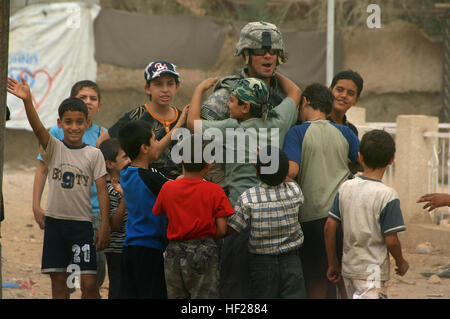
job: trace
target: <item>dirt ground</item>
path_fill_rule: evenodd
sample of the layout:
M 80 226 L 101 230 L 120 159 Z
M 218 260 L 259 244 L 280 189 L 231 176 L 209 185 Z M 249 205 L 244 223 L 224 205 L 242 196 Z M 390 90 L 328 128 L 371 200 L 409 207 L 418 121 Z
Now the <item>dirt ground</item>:
M 3 284 L 18 283 L 20 288 L 3 288 L 3 299 L 47 299 L 51 298 L 50 280 L 48 275 L 40 274 L 40 267 L 42 250 L 43 232 L 37 225 L 34 220 L 31 208 L 31 198 L 34 173 L 34 168 L 20 170 L 14 169 L 9 169 L 7 164 L 4 169 L 3 188 L 5 202 L 6 218 L 1 225 L 2 263 L 2 274 Z M 438 283 L 434 283 L 420 273 L 432 273 L 438 272 L 440 267 L 450 264 L 450 256 L 446 256 L 441 250 L 432 250 L 428 253 L 420 254 L 414 249 L 409 250 L 403 249 L 404 256 L 410 265 L 410 269 L 404 277 L 397 277 L 392 269 L 389 286 L 389 298 L 398 299 L 450 299 L 450 278 L 438 278 Z M 108 280 L 106 279 L 101 289 L 102 298 L 107 298 L 108 292 Z M 78 288 L 71 298 L 80 298 L 80 292 Z M 44 201 L 47 195 L 44 191 Z

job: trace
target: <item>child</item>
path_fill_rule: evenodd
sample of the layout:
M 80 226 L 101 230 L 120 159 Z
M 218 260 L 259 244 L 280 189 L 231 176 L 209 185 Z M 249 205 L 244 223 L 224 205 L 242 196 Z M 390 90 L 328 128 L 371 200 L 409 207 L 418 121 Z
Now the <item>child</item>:
M 235 214 L 228 219 L 228 232 L 236 231 L 240 232 L 250 226 L 250 236 L 248 248 L 251 254 L 250 265 L 250 298 L 265 299 L 280 298 L 301 299 L 306 298 L 306 292 L 301 263 L 298 254 L 298 249 L 303 242 L 303 235 L 298 218 L 299 207 L 304 201 L 303 195 L 297 183 L 290 179 L 286 180 L 289 167 L 289 162 L 284 152 L 270 145 L 265 153 L 270 156 L 272 161 L 264 165 L 259 155 L 256 168 L 260 183 L 244 192 L 239 198 L 235 206 Z M 278 169 L 273 173 L 264 173 L 263 168 L 267 168 L 275 159 Z
M 195 132 L 208 134 L 209 129 L 220 130 L 225 141 L 231 139 L 230 143 L 224 143 L 227 153 L 231 153 L 236 160 L 225 163 L 225 184 L 224 189 L 230 201 L 233 206 L 239 196 L 247 189 L 254 186 L 258 183 L 255 166 L 250 162 L 256 149 L 250 149 L 249 142 L 239 143 L 240 139 L 247 141 L 247 137 L 254 141 L 260 143 L 265 138 L 267 144 L 282 145 L 286 133 L 290 126 L 294 124 L 297 118 L 297 108 L 300 97 L 300 90 L 291 80 L 279 74 L 275 74 L 287 96 L 280 104 L 272 109 L 268 105 L 269 92 L 265 82 L 255 78 L 247 78 L 238 80 L 233 86 L 228 104 L 230 111 L 230 118 L 220 121 L 200 120 L 200 112 L 202 93 L 215 84 L 218 78 L 209 78 L 200 83 L 195 90 L 190 105 L 190 110 L 188 118 L 188 128 L 192 131 L 196 126 L 201 128 L 201 132 Z M 221 298 L 249 298 L 249 285 L 248 262 L 249 255 L 247 246 L 249 230 L 224 238 L 220 253 L 221 271 Z M 232 129 L 234 136 L 227 136 Z
M 151 211 L 161 188 L 168 178 L 154 168 L 149 168 L 155 157 L 155 136 L 152 131 L 151 123 L 141 120 L 136 120 L 126 124 L 119 130 L 119 140 L 122 148 L 131 160 L 131 164 L 121 171 L 120 179 L 128 212 L 128 218 L 126 226 L 126 237 L 123 245 L 120 294 L 120 298 L 144 298 L 167 299 L 167 294 L 164 274 L 163 253 L 167 244 L 166 234 L 167 218 L 156 216 Z M 185 123 L 187 108 L 185 108 L 174 128 L 180 127 Z M 172 130 L 161 140 L 161 144 L 167 147 L 170 142 Z
M 123 242 L 126 235 L 126 230 L 125 228 L 127 217 L 125 202 L 123 198 L 123 193 L 118 182 L 120 178 L 120 171 L 131 162 L 129 158 L 121 148 L 118 139 L 112 138 L 101 143 L 99 147 L 105 159 L 106 167 L 108 173 L 107 178 L 107 187 L 109 196 L 110 208 L 110 223 L 111 227 L 110 240 L 110 246 L 104 250 L 108 267 L 109 287 L 109 292 L 108 299 L 118 299 L 120 286 L 120 274 Z
M 70 97 L 75 97 L 84 101 L 88 109 L 88 127 L 85 132 L 82 139 L 87 145 L 96 146 L 96 141 L 101 134 L 106 131 L 106 129 L 94 123 L 92 118 L 99 112 L 102 107 L 100 90 L 98 86 L 95 82 L 88 80 L 84 80 L 75 83 L 71 88 Z M 41 207 L 41 200 L 48 172 L 47 167 L 43 161 L 40 153 L 37 158 L 39 160 L 35 175 L 33 186 L 33 211 L 36 221 L 42 230 L 44 227 L 44 211 Z M 94 182 L 91 191 L 91 201 L 93 217 L 94 236 L 96 236 L 100 226 L 100 210 L 97 195 L 97 190 Z M 100 288 L 103 284 L 106 272 L 106 263 L 105 256 L 103 251 L 96 251 L 97 265 L 97 283 Z M 57 124 L 50 129 L 50 134 L 61 140 L 64 138 L 63 130 Z
M 49 178 L 49 195 L 45 217 L 44 242 L 42 261 L 42 273 L 49 273 L 52 283 L 52 298 L 69 298 L 67 267 L 75 265 L 80 270 L 82 298 L 99 298 L 98 287 L 96 281 L 96 269 L 95 244 L 100 251 L 108 245 L 109 235 L 108 209 L 109 204 L 106 186 L 106 172 L 105 163 L 100 151 L 94 147 L 85 144 L 82 140 L 83 135 L 88 126 L 88 110 L 86 105 L 82 100 L 75 98 L 70 98 L 63 101 L 58 110 L 59 115 L 58 124 L 64 132 L 64 139 L 61 141 L 50 135 L 40 120 L 32 102 L 31 93 L 29 87 L 22 76 L 21 83 L 12 78 L 8 78 L 8 92 L 23 100 L 28 120 L 40 144 L 42 156 L 50 171 Z M 90 201 L 91 181 L 95 181 L 97 188 L 101 214 L 101 225 L 97 236 L 93 242 L 92 214 Z
M 203 179 L 211 165 L 203 160 L 199 163 L 194 163 L 194 143 L 202 143 L 202 137 L 194 135 L 182 141 L 183 149 L 190 149 L 190 158 L 183 158 L 182 164 L 184 177 L 175 181 L 170 181 L 164 184 L 159 194 L 153 210 L 154 214 L 158 216 L 166 215 L 168 219 L 167 237 L 169 242 L 164 263 L 168 297 L 172 299 L 186 298 L 199 299 L 205 299 L 218 298 L 219 269 L 218 252 L 216 241 L 225 235 L 227 216 L 232 215 L 234 212 L 222 188 L 218 185 Z
M 403 220 L 398 197 L 395 191 L 381 182 L 385 169 L 394 162 L 395 143 L 390 134 L 381 130 L 373 130 L 364 135 L 360 143 L 359 161 L 364 168 L 363 175 L 344 182 L 340 187 L 335 199 L 325 226 L 325 239 L 329 265 L 327 275 L 330 281 L 337 282 L 343 277 L 348 296 L 355 298 L 364 298 L 376 299 L 387 298 L 387 282 L 390 276 L 389 253 L 394 257 L 397 266 L 396 273 L 401 276 L 405 275 L 409 267 L 407 261 L 403 258 L 400 242 L 396 233 L 406 229 Z M 342 275 L 336 256 L 335 232 L 339 223 L 342 223 L 344 238 L 344 252 L 342 262 Z
M 155 135 L 156 141 L 154 146 L 157 153 L 151 167 L 155 168 L 163 173 L 169 178 L 174 179 L 182 173 L 181 165 L 173 162 L 170 155 L 171 150 L 175 142 L 170 143 L 169 147 L 161 147 L 158 143 L 175 125 L 179 119 L 181 113 L 172 103 L 180 87 L 179 74 L 176 70 L 176 66 L 168 61 L 160 60 L 155 62 L 151 62 L 145 69 L 144 75 L 146 83 L 145 86 L 145 91 L 149 98 L 149 102 L 126 113 L 106 132 L 97 140 L 97 146 L 103 141 L 111 137 L 118 137 L 119 130 L 122 126 L 131 121 L 140 119 L 148 122 L 152 125 Z
M 354 105 L 358 103 L 363 87 L 363 78 L 356 72 L 351 70 L 347 70 L 337 73 L 334 77 L 330 86 L 330 88 L 333 94 L 334 98 L 333 106 L 330 115 L 329 113 L 328 119 L 337 124 L 345 125 L 351 129 L 357 137 L 359 135 L 356 127 L 352 123 L 348 122 L 345 113 Z
M 312 84 L 305 88 L 302 94 L 302 100 L 300 110 L 300 116 L 303 124 L 292 127 L 287 134 L 284 146 L 284 150 L 289 160 L 289 177 L 295 179 L 300 186 L 305 198 L 304 204 L 300 208 L 300 222 L 305 238 L 305 242 L 299 251 L 303 267 L 305 280 L 309 299 L 326 298 L 328 288 L 326 273 L 328 267 L 323 234 L 323 230 L 326 219 L 339 185 L 347 179 L 350 174 L 348 166 L 348 159 L 356 164 L 359 140 L 347 126 L 337 125 L 325 119 L 330 112 L 333 104 L 333 95 L 329 89 L 319 84 Z

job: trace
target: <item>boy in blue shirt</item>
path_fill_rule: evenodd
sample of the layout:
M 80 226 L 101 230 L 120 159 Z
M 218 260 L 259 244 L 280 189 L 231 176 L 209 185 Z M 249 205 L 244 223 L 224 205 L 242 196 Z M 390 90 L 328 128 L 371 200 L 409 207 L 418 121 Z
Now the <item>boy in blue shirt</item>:
M 122 148 L 131 160 L 131 164 L 121 171 L 120 180 L 128 213 L 128 218 L 126 226 L 126 237 L 123 244 L 121 274 L 120 291 L 119 297 L 127 299 L 167 299 L 167 292 L 165 280 L 163 254 L 167 245 L 166 231 L 167 227 L 167 218 L 154 215 L 152 211 L 161 187 L 169 179 L 155 168 L 148 168 L 155 159 L 155 153 L 161 144 L 167 147 L 171 141 L 172 130 L 160 141 L 160 145 L 156 146 L 156 140 L 150 123 L 142 120 L 135 120 L 124 125 L 119 131 L 119 140 Z M 180 127 L 185 123 L 187 108 L 185 108 L 174 128 Z

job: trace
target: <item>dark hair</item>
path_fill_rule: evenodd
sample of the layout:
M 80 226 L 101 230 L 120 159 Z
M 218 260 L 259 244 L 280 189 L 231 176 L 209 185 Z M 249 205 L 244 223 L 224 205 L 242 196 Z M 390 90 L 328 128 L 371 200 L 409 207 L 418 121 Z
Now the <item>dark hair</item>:
M 359 148 L 360 148 L 360 152 L 363 157 L 365 165 L 372 169 L 386 167 L 394 156 L 395 152 L 395 142 L 390 134 L 382 130 L 373 130 L 364 134 L 361 140 Z
M 289 166 L 289 161 L 284 151 L 272 145 L 268 145 L 260 150 L 258 156 L 256 165 L 256 169 L 259 177 L 261 181 L 271 186 L 276 186 L 282 183 L 285 179 L 288 174 Z M 264 167 L 269 167 L 273 164 L 273 160 L 278 161 L 278 166 L 275 173 L 270 174 L 262 173 L 261 168 Z M 262 155 L 270 157 L 270 161 L 266 161 L 262 161 Z M 274 159 L 273 156 L 277 154 L 274 153 L 278 153 L 278 157 Z M 263 162 L 268 162 L 264 164 Z
M 203 151 L 205 147 L 209 142 L 204 140 L 203 139 L 201 134 L 191 134 L 189 137 L 182 141 L 183 147 L 181 150 L 180 155 L 184 156 L 183 155 L 183 149 L 189 146 L 190 152 L 190 157 L 188 162 L 182 161 L 182 165 L 186 171 L 191 172 L 199 172 L 206 167 L 207 163 L 203 157 Z M 202 146 L 201 150 L 202 152 L 201 157 L 202 159 L 200 163 L 195 161 L 195 151 L 196 151 L 195 147 L 196 143 L 201 143 Z
M 328 114 L 331 112 L 334 100 L 334 97 L 330 89 L 318 83 L 314 83 L 306 87 L 302 94 L 301 99 L 301 103 L 303 103 L 303 97 L 305 97 L 308 102 L 313 109 L 318 110 L 326 114 Z
M 250 106 L 250 113 L 251 117 L 259 118 L 262 117 L 262 107 L 254 104 L 252 104 L 248 102 Z M 238 102 L 238 105 L 241 106 L 245 104 L 246 102 L 243 101 L 237 98 L 236 98 Z
M 71 97 L 64 100 L 63 100 L 58 109 L 58 115 L 61 120 L 65 112 L 70 111 L 79 111 L 83 113 L 85 116 L 87 120 L 88 118 L 88 109 L 86 105 L 82 100 L 78 98 Z
M 124 151 L 130 158 L 132 160 L 136 159 L 140 152 L 141 145 L 150 145 L 150 140 L 153 135 L 152 127 L 150 123 L 142 120 L 136 120 L 125 124 L 120 128 L 119 133 L 119 141 L 121 147 Z
M 10 111 L 8 106 L 6 106 L 6 121 L 10 120 Z
M 99 145 L 99 149 L 100 149 L 104 157 L 105 161 L 117 162 L 116 161 L 117 155 L 118 155 L 121 148 L 119 140 L 116 138 L 111 138 L 104 141 Z
M 355 84 L 357 88 L 357 97 L 359 97 L 363 89 L 363 79 L 360 75 L 360 74 L 352 70 L 346 70 L 338 73 L 333 77 L 331 85 L 331 88 L 334 88 L 338 81 L 343 79 L 348 80 L 352 80 Z
M 84 80 L 77 82 L 72 86 L 70 94 L 70 97 L 75 97 L 79 92 L 79 91 L 85 87 L 88 87 L 93 89 L 97 93 L 98 97 L 98 101 L 100 102 L 101 98 L 100 90 L 97 84 L 94 82 L 90 80 Z

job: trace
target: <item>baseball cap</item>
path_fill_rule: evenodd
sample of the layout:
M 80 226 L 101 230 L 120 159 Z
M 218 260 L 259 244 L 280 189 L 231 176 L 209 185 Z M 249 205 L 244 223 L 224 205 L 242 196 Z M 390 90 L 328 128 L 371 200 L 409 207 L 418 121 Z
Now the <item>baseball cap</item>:
M 176 66 L 173 64 L 169 62 L 162 60 L 158 60 L 160 61 L 151 62 L 145 69 L 145 71 L 144 76 L 147 83 L 147 84 L 152 80 L 157 77 L 158 77 L 162 74 L 168 73 L 171 74 L 176 75 L 174 76 L 179 77 L 179 73 L 176 72 Z

